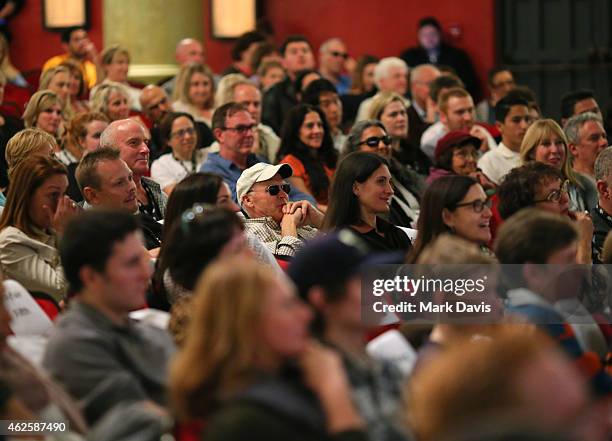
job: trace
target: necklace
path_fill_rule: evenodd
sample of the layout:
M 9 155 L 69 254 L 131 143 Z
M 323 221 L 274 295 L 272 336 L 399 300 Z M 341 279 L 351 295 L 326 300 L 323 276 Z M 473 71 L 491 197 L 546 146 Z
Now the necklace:
M 185 166 L 184 161 L 180 159 L 172 153 L 172 156 L 174 160 L 178 162 L 181 166 L 186 172 L 188 176 L 196 171 L 196 167 L 195 152 L 193 152 L 191 156 L 191 162 L 190 160 L 191 166 L 191 170 L 190 170 Z

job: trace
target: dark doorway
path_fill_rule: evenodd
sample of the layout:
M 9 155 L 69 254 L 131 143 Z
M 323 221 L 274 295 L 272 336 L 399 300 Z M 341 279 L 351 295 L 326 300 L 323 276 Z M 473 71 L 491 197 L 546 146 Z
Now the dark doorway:
M 560 116 L 560 98 L 566 91 L 585 88 L 593 90 L 603 111 L 612 105 L 612 46 L 611 42 L 612 4 L 609 0 L 497 0 L 496 5 L 499 64 L 508 66 L 515 74 L 518 84 L 526 85 L 533 89 L 539 98 L 544 115 L 558 120 Z

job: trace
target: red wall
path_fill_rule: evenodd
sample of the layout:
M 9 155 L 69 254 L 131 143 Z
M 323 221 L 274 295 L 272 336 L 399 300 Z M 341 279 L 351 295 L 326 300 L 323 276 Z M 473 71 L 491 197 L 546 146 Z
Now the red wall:
M 21 70 L 25 72 L 34 69 L 40 68 L 47 59 L 63 52 L 58 33 L 44 30 L 42 20 L 42 0 L 26 1 L 24 6 L 20 13 L 11 21 L 10 28 L 13 35 L 13 41 L 11 45 L 11 57 L 14 64 Z M 88 0 L 90 5 L 90 26 L 89 35 L 98 50 L 102 51 L 103 38 L 102 15 L 102 0 Z
M 278 44 L 289 34 L 302 33 L 308 36 L 316 49 L 325 39 L 335 36 L 345 40 L 352 55 L 356 56 L 365 53 L 381 56 L 397 55 L 404 49 L 416 43 L 416 25 L 419 18 L 428 15 L 437 16 L 445 30 L 454 25 L 461 28 L 461 36 L 451 42 L 468 51 L 482 80 L 487 70 L 494 65 L 495 57 L 494 0 L 440 0 L 425 2 L 418 0 L 382 0 L 378 2 L 369 0 L 264 0 L 264 7 L 268 18 L 275 30 Z M 23 71 L 40 67 L 47 58 L 62 52 L 58 34 L 42 30 L 41 18 L 41 1 L 28 1 L 21 12 L 10 24 L 15 37 L 11 49 L 13 62 Z M 203 0 L 204 14 L 205 43 L 209 65 L 218 72 L 231 63 L 230 50 L 233 43 L 212 39 L 209 24 L 209 0 Z M 100 51 L 102 47 L 102 0 L 89 0 L 91 25 L 90 36 Z

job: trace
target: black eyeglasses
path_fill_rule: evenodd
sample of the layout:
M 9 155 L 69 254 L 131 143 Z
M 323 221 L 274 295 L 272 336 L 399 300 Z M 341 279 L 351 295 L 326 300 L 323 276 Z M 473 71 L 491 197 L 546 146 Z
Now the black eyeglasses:
M 370 137 L 363 141 L 357 145 L 361 145 L 365 144 L 369 147 L 374 148 L 378 147 L 379 143 L 382 141 L 385 145 L 389 146 L 391 144 L 392 140 L 391 136 L 385 135 L 386 136 L 378 137 Z
M 561 186 L 558 190 L 554 190 L 549 193 L 546 198 L 534 201 L 534 203 L 545 202 L 552 202 L 556 203 L 560 202 L 561 198 L 563 194 L 568 192 L 569 180 L 565 180 L 561 185 Z
M 287 194 L 289 194 L 291 190 L 291 188 L 290 184 L 286 183 L 282 184 L 276 184 L 268 186 L 263 190 L 268 193 L 272 196 L 277 196 L 280 192 L 281 190 Z M 254 192 L 254 190 L 250 190 L 250 192 Z
M 348 59 L 348 53 L 345 52 L 333 51 L 328 52 L 333 56 L 336 57 L 341 57 L 344 59 Z
M 475 213 L 481 213 L 484 209 L 486 207 L 491 209 L 492 203 L 491 199 L 487 198 L 486 200 L 477 199 L 473 201 L 462 203 L 457 204 L 456 203 L 455 208 L 466 206 L 470 206 Z
M 239 125 L 235 127 L 224 127 L 223 130 L 229 130 L 236 131 L 238 134 L 243 135 L 247 133 L 256 129 L 257 125 L 256 124 L 252 124 L 250 125 Z

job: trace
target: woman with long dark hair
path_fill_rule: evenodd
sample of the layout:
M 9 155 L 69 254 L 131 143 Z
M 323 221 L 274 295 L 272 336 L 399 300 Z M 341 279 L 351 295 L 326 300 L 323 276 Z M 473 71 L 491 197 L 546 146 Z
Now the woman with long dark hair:
M 470 176 L 453 175 L 442 177 L 432 183 L 427 189 L 421 201 L 421 210 L 417 227 L 418 233 L 413 247 L 406 260 L 410 263 L 414 263 L 426 246 L 443 233 L 454 234 L 484 248 L 491 239 L 491 235 L 489 223 L 492 216 L 490 200 L 479 182 Z
M 355 152 L 348 155 L 340 162 L 330 196 L 330 204 L 323 223 L 323 229 L 328 231 L 346 228 L 351 230 L 366 242 L 371 251 L 389 251 L 408 250 L 412 245 L 406 233 L 399 228 L 378 216 L 389 212 L 394 191 L 391 182 L 391 176 L 387 160 L 378 154 L 363 152 Z
M 289 180 L 292 186 L 300 191 L 314 196 L 318 204 L 326 206 L 328 201 L 328 193 L 331 181 L 336 167 L 337 153 L 323 112 L 316 107 L 302 104 L 295 107 L 290 111 L 285 120 L 282 133 L 281 145 L 278 155 L 280 162 L 289 164 L 293 170 L 293 175 Z

